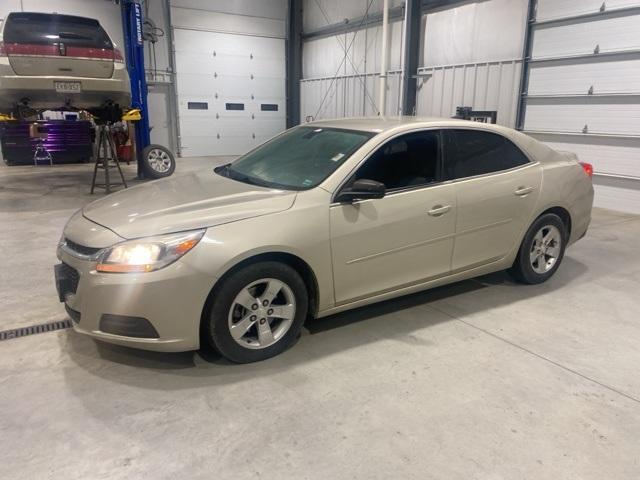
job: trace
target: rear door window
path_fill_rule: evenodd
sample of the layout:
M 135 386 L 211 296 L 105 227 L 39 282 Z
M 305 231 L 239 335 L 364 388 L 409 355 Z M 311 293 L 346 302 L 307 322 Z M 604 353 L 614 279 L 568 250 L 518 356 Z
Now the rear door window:
M 446 130 L 444 172 L 447 180 L 451 180 L 469 177 L 507 170 L 529 163 L 528 159 L 519 148 L 506 138 L 501 135 L 495 133 L 471 129 L 467 130 L 460 129 L 458 130 Z
M 6 44 L 55 45 L 62 43 L 67 47 L 78 47 L 100 49 L 112 49 L 113 45 L 108 36 L 97 20 L 88 18 L 66 15 L 26 12 L 14 12 L 9 14 L 5 22 L 3 39 Z

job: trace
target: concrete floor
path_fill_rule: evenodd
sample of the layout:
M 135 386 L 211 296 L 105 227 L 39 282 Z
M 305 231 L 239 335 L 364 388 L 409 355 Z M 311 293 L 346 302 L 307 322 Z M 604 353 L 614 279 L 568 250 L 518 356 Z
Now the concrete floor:
M 5 479 L 287 479 L 397 478 L 408 479 L 636 479 L 640 477 L 640 248 L 640 217 L 597 210 L 587 237 L 571 248 L 555 278 L 540 286 L 518 286 L 499 273 L 309 323 L 299 342 L 284 355 L 258 364 L 234 366 L 210 353 L 156 354 L 101 344 L 67 330 L 0 342 L 0 478 Z M 50 168 L 0 167 L 0 330 L 67 318 L 57 301 L 52 280 L 55 244 L 66 220 L 72 212 L 89 200 L 90 165 Z M 222 160 L 182 160 L 177 170 L 208 167 Z

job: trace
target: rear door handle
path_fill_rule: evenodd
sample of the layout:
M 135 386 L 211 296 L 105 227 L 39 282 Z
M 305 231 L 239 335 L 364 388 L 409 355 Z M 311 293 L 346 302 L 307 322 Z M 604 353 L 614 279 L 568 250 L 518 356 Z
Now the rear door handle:
M 525 196 L 532 192 L 535 189 L 532 187 L 524 187 L 522 186 L 515 190 L 514 194 L 520 196 Z
M 441 206 L 443 205 L 437 205 L 427 212 L 431 216 L 437 217 L 442 215 L 448 212 L 451 208 L 451 206 L 449 205 Z

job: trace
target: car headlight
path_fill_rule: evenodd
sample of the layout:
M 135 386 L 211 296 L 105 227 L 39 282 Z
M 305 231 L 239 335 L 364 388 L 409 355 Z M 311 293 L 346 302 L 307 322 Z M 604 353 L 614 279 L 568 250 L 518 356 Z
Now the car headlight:
M 134 273 L 154 271 L 165 267 L 174 262 L 196 246 L 204 234 L 205 230 L 199 230 L 144 238 L 123 242 L 106 249 L 101 253 L 96 270 L 100 272 L 119 273 Z

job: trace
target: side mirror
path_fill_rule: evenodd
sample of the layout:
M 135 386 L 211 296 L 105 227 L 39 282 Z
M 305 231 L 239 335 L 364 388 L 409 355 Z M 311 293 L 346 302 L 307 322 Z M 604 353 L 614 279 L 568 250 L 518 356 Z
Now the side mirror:
M 384 197 L 386 193 L 386 188 L 383 183 L 367 179 L 359 179 L 354 182 L 351 187 L 343 189 L 337 197 L 336 201 L 344 203 L 367 199 L 379 199 Z

